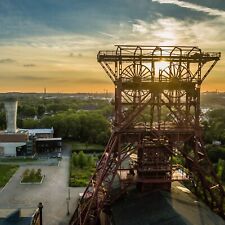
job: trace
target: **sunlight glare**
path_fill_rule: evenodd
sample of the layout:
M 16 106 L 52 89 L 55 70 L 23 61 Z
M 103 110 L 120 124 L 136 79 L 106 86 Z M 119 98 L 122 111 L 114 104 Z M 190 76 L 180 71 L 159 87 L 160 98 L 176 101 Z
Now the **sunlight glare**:
M 161 61 L 160 62 L 156 62 L 155 65 L 155 74 L 157 78 L 159 75 L 159 71 L 162 70 L 163 70 L 169 66 L 169 62 Z
M 155 77 L 159 77 L 159 74 L 160 70 L 163 70 L 169 66 L 169 62 L 163 61 L 158 61 L 160 62 L 155 62 L 155 66 L 154 64 L 155 68 Z M 149 63 L 145 63 L 144 65 L 147 66 L 151 71 L 152 65 Z

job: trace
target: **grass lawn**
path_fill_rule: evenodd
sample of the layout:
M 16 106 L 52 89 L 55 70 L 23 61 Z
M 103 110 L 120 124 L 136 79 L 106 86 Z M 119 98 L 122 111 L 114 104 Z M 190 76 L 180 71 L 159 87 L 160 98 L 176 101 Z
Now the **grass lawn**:
M 19 167 L 18 165 L 0 165 L 0 187 L 2 187 L 6 184 L 16 171 Z
M 70 145 L 71 143 L 72 148 L 72 152 L 77 152 L 82 151 L 86 153 L 96 153 L 100 152 L 99 153 L 104 151 L 104 147 L 103 145 L 95 144 L 90 144 L 78 142 L 69 142 Z

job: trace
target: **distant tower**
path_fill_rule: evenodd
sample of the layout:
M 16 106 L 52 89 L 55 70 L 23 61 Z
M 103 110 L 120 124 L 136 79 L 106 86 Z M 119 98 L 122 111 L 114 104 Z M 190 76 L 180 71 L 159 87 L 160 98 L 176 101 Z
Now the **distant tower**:
M 43 97 L 44 105 L 46 105 L 46 98 L 47 90 L 48 89 L 44 88 L 44 93 Z
M 17 127 L 16 123 L 17 117 L 17 106 L 18 102 L 14 99 L 6 99 L 8 100 L 4 102 L 4 104 L 6 112 L 7 127 L 6 132 L 9 133 L 16 133 Z

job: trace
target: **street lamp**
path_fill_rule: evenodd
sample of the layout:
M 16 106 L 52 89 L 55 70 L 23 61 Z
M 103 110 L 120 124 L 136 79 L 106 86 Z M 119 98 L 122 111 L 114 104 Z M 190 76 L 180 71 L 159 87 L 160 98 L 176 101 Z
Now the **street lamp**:
M 43 221 L 42 214 L 43 204 L 40 202 L 38 205 L 40 216 L 40 225 L 44 224 L 43 223 Z

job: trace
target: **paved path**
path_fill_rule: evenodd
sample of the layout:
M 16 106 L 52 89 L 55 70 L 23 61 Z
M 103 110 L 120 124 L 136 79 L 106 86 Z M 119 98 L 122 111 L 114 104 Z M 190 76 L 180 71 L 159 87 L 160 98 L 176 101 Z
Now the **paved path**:
M 67 216 L 67 204 L 66 199 L 68 196 L 68 183 L 69 152 L 69 148 L 67 145 L 63 153 L 63 157 L 61 162 L 59 166 L 54 166 L 32 165 L 21 165 L 16 173 L 5 187 L 0 193 L 0 208 L 33 208 L 37 206 L 39 202 L 42 202 L 44 207 L 43 212 L 43 225 L 61 225 L 68 224 L 69 219 L 75 207 L 79 192 L 83 192 L 83 188 L 70 188 L 70 208 L 69 206 L 71 212 L 70 216 Z M 20 184 L 20 177 L 23 172 L 26 168 L 41 168 L 44 175 L 45 173 L 45 179 L 41 185 L 36 185 Z

